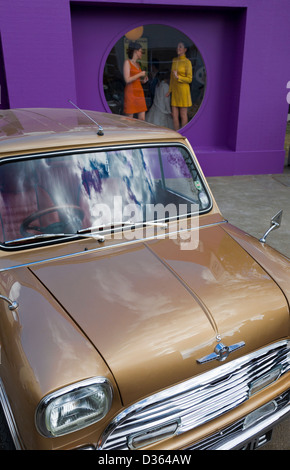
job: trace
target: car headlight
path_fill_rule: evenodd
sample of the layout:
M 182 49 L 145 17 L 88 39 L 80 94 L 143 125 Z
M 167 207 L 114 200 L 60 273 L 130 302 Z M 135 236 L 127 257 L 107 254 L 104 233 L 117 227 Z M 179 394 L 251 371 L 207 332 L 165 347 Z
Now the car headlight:
M 108 412 L 111 406 L 112 400 L 112 387 L 107 379 L 100 377 L 95 377 L 71 385 L 56 391 L 43 398 L 39 404 L 36 411 L 36 425 L 40 433 L 46 437 L 56 437 L 81 429 L 102 419 Z

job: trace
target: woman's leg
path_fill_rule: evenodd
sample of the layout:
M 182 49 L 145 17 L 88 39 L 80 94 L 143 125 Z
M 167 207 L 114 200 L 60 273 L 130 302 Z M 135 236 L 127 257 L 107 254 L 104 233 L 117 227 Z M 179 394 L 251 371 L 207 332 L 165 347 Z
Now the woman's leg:
M 138 119 L 143 120 L 145 120 L 145 112 L 142 112 L 138 113 Z
M 174 130 L 178 130 L 180 126 L 179 123 L 179 108 L 175 106 L 172 106 L 172 112 L 173 122 Z
M 180 109 L 181 125 L 181 127 L 184 127 L 188 122 L 188 118 L 187 109 L 186 107 L 182 107 L 178 109 Z

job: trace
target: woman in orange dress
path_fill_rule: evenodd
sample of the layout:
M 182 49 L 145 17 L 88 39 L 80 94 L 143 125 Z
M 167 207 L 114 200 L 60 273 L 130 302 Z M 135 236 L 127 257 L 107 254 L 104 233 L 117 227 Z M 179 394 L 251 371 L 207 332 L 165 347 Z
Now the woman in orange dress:
M 132 118 L 134 114 L 137 114 L 139 119 L 145 120 L 145 113 L 147 110 L 143 88 L 141 82 L 142 78 L 142 83 L 146 83 L 148 79 L 145 71 L 142 71 L 140 66 L 137 61 L 142 59 L 142 46 L 138 43 L 130 43 L 128 51 L 128 57 L 130 58 L 125 61 L 123 71 L 124 79 L 126 84 L 124 92 L 124 114 Z

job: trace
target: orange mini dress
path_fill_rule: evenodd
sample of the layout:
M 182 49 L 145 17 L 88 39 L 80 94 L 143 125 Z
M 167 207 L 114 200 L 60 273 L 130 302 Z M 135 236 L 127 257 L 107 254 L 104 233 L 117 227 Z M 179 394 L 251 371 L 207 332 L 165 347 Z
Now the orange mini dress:
M 147 108 L 143 88 L 139 78 L 125 86 L 124 95 L 124 114 L 133 114 L 142 112 L 147 111 Z M 141 69 L 139 66 L 134 66 L 129 60 L 130 68 L 130 77 L 140 73 Z

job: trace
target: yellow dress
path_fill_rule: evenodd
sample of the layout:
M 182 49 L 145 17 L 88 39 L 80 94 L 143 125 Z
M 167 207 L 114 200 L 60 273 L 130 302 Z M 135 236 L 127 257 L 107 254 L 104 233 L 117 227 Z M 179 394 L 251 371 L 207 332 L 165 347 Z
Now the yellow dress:
M 171 105 L 178 107 L 190 107 L 192 104 L 190 89 L 189 85 L 192 81 L 192 66 L 190 60 L 185 57 L 187 56 L 183 55 L 182 56 L 174 58 L 172 62 L 170 85 L 169 91 L 171 92 Z M 178 78 L 177 80 L 174 74 L 174 71 L 177 71 Z

